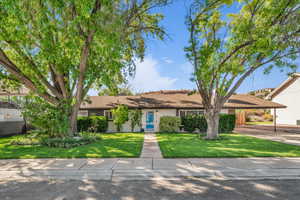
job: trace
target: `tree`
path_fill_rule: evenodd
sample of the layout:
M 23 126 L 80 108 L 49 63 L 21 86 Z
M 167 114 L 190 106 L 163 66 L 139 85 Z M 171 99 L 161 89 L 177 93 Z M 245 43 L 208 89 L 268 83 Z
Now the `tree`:
M 131 125 L 131 130 L 133 133 L 136 126 L 140 126 L 141 128 L 142 118 L 142 111 L 139 109 L 134 109 L 130 111 L 129 114 L 129 118 Z
M 300 7 L 299 0 L 239 0 L 238 2 L 231 0 L 195 0 L 191 6 L 190 11 L 187 17 L 187 24 L 190 35 L 189 45 L 185 49 L 187 57 L 194 67 L 193 81 L 195 81 L 197 86 L 197 90 L 201 95 L 208 127 L 206 139 L 214 139 L 218 137 L 218 127 L 220 111 L 231 95 L 236 91 L 246 78 L 259 68 L 264 68 L 266 73 L 274 66 L 296 68 L 294 61 L 299 55 L 300 39 Z M 234 7 L 239 3 L 238 12 L 230 13 L 226 13 L 222 10 L 226 5 Z
M 119 87 L 115 87 L 111 88 L 106 87 L 101 89 L 98 94 L 100 96 L 130 96 L 134 95 L 134 93 L 131 88 L 130 85 L 124 84 Z
M 1 0 L 0 5 L 0 77 L 23 85 L 32 91 L 38 98 L 48 105 L 52 110 L 64 115 L 67 119 L 68 135 L 73 136 L 77 130 L 76 123 L 78 111 L 90 88 L 94 85 L 111 87 L 115 84 L 113 77 L 121 77 L 134 72 L 134 59 L 138 58 L 143 59 L 145 47 L 145 37 L 154 37 L 163 40 L 164 32 L 159 23 L 163 16 L 150 11 L 153 7 L 165 5 L 169 0 L 55 0 Z M 65 123 L 60 125 L 65 128 Z M 35 117 L 39 117 L 38 112 Z
M 129 119 L 128 115 L 129 113 L 128 107 L 124 105 L 118 105 L 116 108 L 112 109 L 113 119 L 113 123 L 116 125 L 118 133 L 120 131 L 121 131 L 123 124 L 127 122 Z

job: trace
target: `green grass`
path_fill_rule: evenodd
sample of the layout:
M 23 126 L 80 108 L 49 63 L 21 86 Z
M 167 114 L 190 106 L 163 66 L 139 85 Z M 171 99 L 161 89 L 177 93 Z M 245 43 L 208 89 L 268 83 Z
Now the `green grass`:
M 143 145 L 143 141 L 144 135 L 140 133 L 115 133 L 113 134 L 101 134 L 102 140 L 91 144 L 68 149 L 62 148 L 51 148 L 43 146 L 32 146 L 10 145 L 10 142 L 15 138 L 20 136 L 16 136 L 7 138 L 0 138 L 0 159 L 25 158 L 102 158 L 125 157 L 139 157 Z
M 212 157 L 293 157 L 300 156 L 300 147 L 298 146 L 290 145 L 256 138 L 237 134 L 221 134 L 220 140 L 207 141 L 209 140 L 199 139 L 198 134 L 181 134 L 157 134 L 157 136 L 162 153 L 165 158 L 189 158 Z
M 271 125 L 274 123 L 271 121 L 266 121 L 262 122 L 246 122 L 246 125 Z

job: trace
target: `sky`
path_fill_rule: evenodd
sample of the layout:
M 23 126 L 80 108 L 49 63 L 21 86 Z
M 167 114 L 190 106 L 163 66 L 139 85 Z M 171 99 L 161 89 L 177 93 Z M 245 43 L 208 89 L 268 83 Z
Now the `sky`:
M 188 40 L 189 34 L 185 22 L 185 17 L 187 12 L 188 6 L 191 2 L 191 0 L 173 0 L 175 1 L 171 4 L 161 8 L 157 8 L 152 12 L 157 12 L 161 13 L 165 16 L 161 24 L 169 36 L 163 41 L 152 39 L 147 39 L 147 49 L 145 58 L 143 62 L 136 62 L 136 72 L 135 77 L 129 80 L 129 84 L 135 92 L 143 92 L 160 90 L 179 89 L 195 89 L 195 83 L 189 80 L 193 71 L 191 65 L 187 60 L 185 56 L 184 47 L 188 45 Z M 283 72 L 278 69 L 274 68 L 269 75 L 265 75 L 262 69 L 257 71 L 249 77 L 248 77 L 237 91 L 237 93 L 246 93 L 255 90 L 265 88 L 274 88 L 280 85 L 283 81 L 287 79 L 289 71 L 287 70 L 283 71 Z M 239 10 L 237 8 L 241 5 L 236 5 L 229 8 L 225 8 L 225 12 L 235 12 Z

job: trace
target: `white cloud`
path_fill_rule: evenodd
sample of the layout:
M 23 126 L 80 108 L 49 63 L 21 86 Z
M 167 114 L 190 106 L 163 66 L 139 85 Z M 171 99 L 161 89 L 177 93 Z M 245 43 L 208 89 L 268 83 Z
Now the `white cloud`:
M 170 64 L 174 63 L 174 61 L 167 57 L 163 57 L 162 59 L 165 63 Z
M 170 77 L 164 76 L 162 76 L 159 72 L 159 62 L 156 60 L 150 57 L 146 57 L 143 62 L 137 62 L 136 65 L 136 72 L 135 76 L 132 81 L 130 79 L 130 84 L 136 91 L 141 92 L 160 90 L 167 89 L 173 89 L 175 88 L 174 84 L 178 80 Z

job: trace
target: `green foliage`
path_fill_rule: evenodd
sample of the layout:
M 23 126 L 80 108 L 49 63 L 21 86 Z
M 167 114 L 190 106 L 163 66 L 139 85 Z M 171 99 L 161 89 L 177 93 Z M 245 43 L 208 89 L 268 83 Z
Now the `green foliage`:
M 3 84 L 15 87 L 22 85 L 26 86 L 35 95 L 41 98 L 43 106 L 50 114 L 40 115 L 33 106 L 29 117 L 41 118 L 39 122 L 34 123 L 42 127 L 42 121 L 47 124 L 47 129 L 53 134 L 65 134 L 65 128 L 75 132 L 74 127 L 76 120 L 76 114 L 81 103 L 91 87 L 104 87 L 113 88 L 126 80 L 127 76 L 132 75 L 135 70 L 134 59 L 143 59 L 146 46 L 145 37 L 163 38 L 165 34 L 160 24 L 163 17 L 160 13 L 150 11 L 153 7 L 165 5 L 169 0 L 143 0 L 139 1 L 131 0 L 127 1 L 115 0 L 66 0 L 62 1 L 44 0 L 0 0 L 0 77 Z M 56 130 L 50 130 L 50 123 L 54 126 L 58 123 Z
M 184 130 L 189 132 L 193 132 L 197 129 L 199 129 L 200 132 L 206 132 L 207 128 L 207 123 L 205 118 L 204 115 L 188 115 L 186 116 L 181 118 L 181 120 Z M 224 133 L 233 131 L 235 127 L 235 115 L 233 114 L 220 114 L 219 125 L 219 132 Z
M 235 127 L 236 117 L 234 114 L 222 114 L 220 115 L 219 124 L 219 132 L 224 133 L 229 133 L 233 131 Z
M 107 131 L 108 126 L 108 122 L 105 116 L 91 116 L 90 119 L 91 117 L 92 132 L 102 133 Z
M 175 133 L 177 134 L 157 134 L 157 139 L 164 158 L 203 158 L 212 157 L 210 158 L 232 157 L 296 157 L 300 155 L 300 148 L 297 146 L 261 139 L 240 134 L 220 134 L 219 139 L 215 140 L 207 140 L 203 137 L 199 138 L 197 134 L 186 134 L 188 133 L 181 134 Z
M 80 132 L 85 131 L 95 132 L 100 133 L 106 132 L 108 127 L 108 122 L 106 118 L 107 117 L 101 116 L 91 116 L 87 117 L 78 117 L 77 122 L 77 127 Z
M 63 138 L 45 138 L 41 140 L 41 145 L 49 147 L 58 148 L 71 148 L 84 145 L 90 144 L 97 141 L 100 138 L 98 138 L 87 136 L 83 137 L 77 137 L 73 138 L 69 137 Z
M 131 87 L 128 84 L 124 84 L 119 87 L 117 85 L 115 86 L 109 87 L 111 88 L 107 87 L 100 89 L 100 90 L 98 94 L 100 96 L 130 96 L 134 95 L 134 93 Z
M 121 132 L 122 126 L 122 125 L 128 121 L 129 119 L 129 111 L 127 106 L 123 105 L 119 105 L 114 109 L 112 109 L 113 117 L 113 123 L 116 125 L 118 133 L 120 130 Z
M 194 0 L 190 7 L 190 11 L 187 17 L 187 24 L 190 35 L 189 45 L 185 49 L 186 55 L 195 70 L 191 79 L 196 83 L 198 91 L 202 98 L 202 103 L 210 119 L 216 120 L 213 116 L 218 113 L 226 102 L 236 91 L 244 81 L 248 77 L 258 69 L 266 67 L 267 72 L 271 70 L 273 66 L 294 71 L 297 57 L 299 57 L 300 38 L 299 29 L 300 19 L 299 4 L 299 0 L 279 1 L 281 0 L 268 0 L 264 1 L 254 0 L 239 0 L 240 6 L 236 7 L 237 1 L 229 0 L 212 1 L 198 0 Z M 231 13 L 224 9 L 225 5 L 234 8 Z M 217 133 L 210 132 L 208 138 L 217 137 Z M 209 123 L 210 127 L 216 123 Z M 216 130 L 215 126 L 210 130 Z
M 141 126 L 142 120 L 142 111 L 139 109 L 133 109 L 135 110 L 130 110 L 129 113 L 129 118 L 131 127 L 131 131 L 134 132 L 135 127 L 137 126 L 141 127 L 142 125 Z
M 33 137 L 25 135 L 26 136 L 20 136 L 16 138 L 11 141 L 10 145 L 40 145 L 40 140 L 35 137 Z
M 206 120 L 204 116 L 205 115 L 188 115 L 186 116 L 181 118 L 181 120 L 184 130 L 189 132 L 193 132 L 197 129 L 199 129 L 200 132 L 205 132 L 207 129 L 207 125 Z
M 173 116 L 162 116 L 161 118 L 160 116 L 159 130 L 160 132 L 164 132 L 169 133 L 169 132 L 173 133 L 175 132 L 179 132 L 180 124 L 181 126 L 181 121 L 179 117 Z
M 32 96 L 25 101 L 22 105 L 22 114 L 26 119 L 27 123 L 40 130 L 38 132 L 44 132 L 50 137 L 66 137 L 68 133 L 69 127 L 69 117 L 70 109 L 68 105 L 64 103 L 62 103 L 56 106 L 44 101 L 40 97 L 36 96 Z
M 91 118 L 86 116 L 81 116 L 77 118 L 77 128 L 79 132 L 86 131 L 88 131 L 91 126 L 92 122 Z
M 20 145 L 11 145 L 10 142 L 19 136 L 0 138 L 0 159 L 25 158 L 90 158 L 110 158 L 133 157 L 139 157 L 143 146 L 144 135 L 140 133 L 115 133 L 111 134 L 109 133 L 105 134 L 89 133 L 79 133 L 85 135 L 85 134 L 97 137 L 101 137 L 101 139 L 97 141 L 87 145 L 83 145 L 72 148 L 67 149 L 55 148 L 51 148 L 46 146 L 38 145 L 28 145 L 24 146 Z

